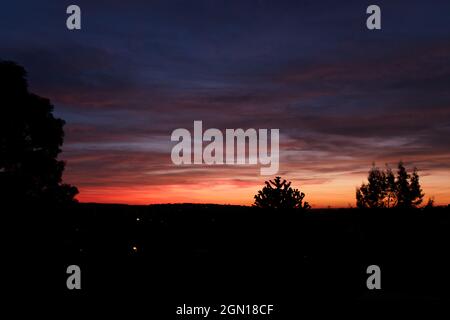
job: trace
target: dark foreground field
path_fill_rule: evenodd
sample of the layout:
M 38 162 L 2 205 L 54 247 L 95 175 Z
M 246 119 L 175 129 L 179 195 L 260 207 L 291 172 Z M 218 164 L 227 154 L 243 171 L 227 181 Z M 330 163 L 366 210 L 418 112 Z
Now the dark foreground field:
M 144 301 L 147 309 L 174 315 L 175 306 L 185 304 L 275 304 L 280 313 L 291 314 L 304 305 L 334 303 L 369 305 L 373 306 L 394 303 L 413 303 L 417 302 L 444 303 L 449 299 L 450 272 L 449 254 L 450 232 L 450 216 L 448 208 L 402 211 L 362 211 L 354 209 L 324 210 L 312 210 L 304 214 L 292 212 L 270 212 L 248 207 L 207 205 L 168 205 L 140 206 L 80 204 L 69 210 L 53 213 L 42 233 L 34 235 L 46 240 L 41 249 L 35 244 L 34 253 L 47 269 L 44 280 L 46 290 L 67 301 L 96 301 L 100 298 L 111 297 L 120 301 Z M 82 272 L 82 290 L 69 291 L 66 287 L 66 267 L 72 264 L 80 265 Z M 381 290 L 368 290 L 366 286 L 366 268 L 373 263 L 381 268 Z

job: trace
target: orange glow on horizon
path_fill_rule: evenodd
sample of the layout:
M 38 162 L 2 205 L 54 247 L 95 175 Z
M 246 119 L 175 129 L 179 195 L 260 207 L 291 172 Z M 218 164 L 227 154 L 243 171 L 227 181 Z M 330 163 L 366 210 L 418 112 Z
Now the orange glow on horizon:
M 215 181 L 208 183 L 164 185 L 156 186 L 137 186 L 129 187 L 125 186 L 105 187 L 79 187 L 80 194 L 76 198 L 81 202 L 111 203 L 137 205 L 173 203 L 205 203 L 241 205 L 251 205 L 255 194 L 264 186 L 263 178 L 260 183 L 252 182 L 237 183 L 233 181 Z M 341 177 L 326 183 L 316 184 L 310 184 L 293 181 L 292 186 L 305 193 L 305 201 L 309 202 L 314 208 L 343 208 L 355 205 L 355 189 L 359 184 L 354 177 L 349 178 Z M 450 203 L 450 186 L 445 182 L 450 180 L 450 173 L 441 173 L 437 175 L 422 177 L 422 187 L 425 193 L 424 203 L 430 198 L 434 198 L 436 205 L 446 205 Z

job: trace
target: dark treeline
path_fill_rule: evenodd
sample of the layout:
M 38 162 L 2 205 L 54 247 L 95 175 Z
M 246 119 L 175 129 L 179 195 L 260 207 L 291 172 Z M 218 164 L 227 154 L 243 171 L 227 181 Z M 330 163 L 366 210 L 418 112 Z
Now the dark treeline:
M 403 162 L 399 162 L 396 175 L 391 168 L 387 165 L 385 170 L 380 169 L 374 165 L 368 173 L 368 184 L 363 184 L 356 191 L 356 200 L 358 208 L 417 208 L 422 204 L 424 195 L 420 184 L 418 170 L 415 166 L 411 174 L 407 172 Z M 433 206 L 433 200 L 430 198 L 426 206 L 430 207 Z

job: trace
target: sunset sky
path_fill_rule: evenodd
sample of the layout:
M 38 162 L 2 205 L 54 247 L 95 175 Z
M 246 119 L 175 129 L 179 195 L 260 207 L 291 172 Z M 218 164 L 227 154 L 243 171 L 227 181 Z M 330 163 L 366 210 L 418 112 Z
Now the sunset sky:
M 30 91 L 49 98 L 55 106 L 55 114 L 65 120 L 65 143 L 60 158 L 67 161 L 64 180 L 79 187 L 79 201 L 138 204 L 187 202 L 251 205 L 255 193 L 269 177 L 260 175 L 260 166 L 177 166 L 172 164 L 170 154 L 175 143 L 170 141 L 171 132 L 179 127 L 193 131 L 193 120 L 202 120 L 204 128 L 256 128 L 280 128 L 280 175 L 307 194 L 305 199 L 315 207 L 345 207 L 355 204 L 355 188 L 363 182 L 372 163 L 382 166 L 403 160 L 408 168 L 419 167 L 426 198 L 434 197 L 437 204 L 450 204 L 450 1 L 344 1 L 203 1 L 18 1 L 3 2 L 0 14 L 0 59 L 16 61 L 27 69 Z M 66 7 L 71 4 L 80 5 L 82 13 L 82 31 L 69 31 L 66 27 Z M 366 28 L 366 7 L 376 3 L 382 8 L 382 30 L 370 31 Z

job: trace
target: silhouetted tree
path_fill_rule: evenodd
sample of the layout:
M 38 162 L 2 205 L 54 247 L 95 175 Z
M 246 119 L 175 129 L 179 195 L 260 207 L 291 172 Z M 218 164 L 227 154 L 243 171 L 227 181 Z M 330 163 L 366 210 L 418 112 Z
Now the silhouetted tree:
M 305 194 L 297 189 L 293 189 L 291 186 L 291 182 L 287 182 L 286 180 L 281 181 L 281 177 L 277 177 L 273 180 L 265 181 L 265 185 L 262 190 L 258 191 L 258 194 L 254 197 L 255 199 L 254 206 L 261 208 L 276 209 L 296 209 L 305 210 L 310 208 L 310 205 L 306 202 L 303 203 L 303 201 Z
M 410 176 L 407 172 L 402 162 L 400 162 L 398 166 L 397 176 L 396 180 L 396 184 L 397 192 L 396 191 L 397 199 L 397 206 L 400 207 L 410 207 L 412 200 L 411 202 L 410 181 L 409 183 Z
M 53 107 L 48 99 L 40 97 L 29 92 L 24 68 L 12 62 L 0 61 L 0 106 L 1 110 L 0 125 L 0 201 L 22 204 L 59 204 L 73 201 L 74 197 L 78 192 L 77 188 L 62 183 L 62 174 L 65 166 L 64 162 L 57 159 L 58 155 L 61 151 L 64 134 L 63 129 L 64 121 L 53 116 Z
M 401 161 L 398 165 L 397 177 L 395 177 L 391 169 L 386 166 L 386 170 L 383 171 L 373 165 L 372 169 L 369 172 L 367 185 L 363 183 L 356 191 L 356 195 L 357 207 L 362 208 L 385 208 L 400 207 L 404 208 L 417 207 L 422 203 L 424 195 L 419 182 L 419 176 L 416 167 L 410 176 Z
M 357 202 L 357 206 L 360 207 L 379 208 L 385 206 L 385 199 L 387 195 L 387 183 L 386 174 L 378 168 L 373 165 L 368 175 L 368 184 L 362 184 L 360 188 L 358 189 L 356 194 Z
M 392 170 L 389 166 L 386 165 L 386 170 L 384 174 L 385 182 L 385 199 L 384 203 L 385 207 L 390 208 L 395 207 L 397 204 L 396 187 L 395 176 Z
M 409 203 L 409 206 L 417 207 L 418 206 L 422 203 L 424 195 L 422 192 L 421 186 L 420 185 L 418 171 L 416 167 L 415 167 L 411 176 L 410 181 L 410 199 L 411 203 Z

